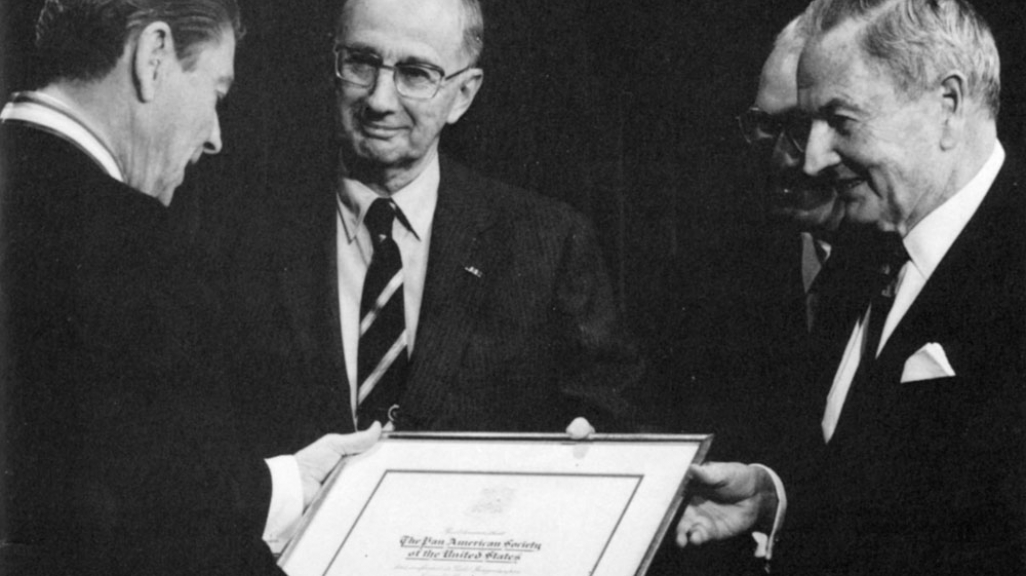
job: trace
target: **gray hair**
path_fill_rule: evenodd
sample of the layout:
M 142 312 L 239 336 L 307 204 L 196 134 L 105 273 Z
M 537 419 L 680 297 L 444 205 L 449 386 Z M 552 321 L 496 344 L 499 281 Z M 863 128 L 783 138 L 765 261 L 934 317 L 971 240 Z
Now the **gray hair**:
M 468 58 L 471 66 L 476 65 L 480 60 L 484 46 L 484 18 L 481 0 L 461 0 L 462 11 L 460 18 L 463 30 L 463 39 L 461 47 L 462 51 Z M 339 15 L 336 21 L 336 35 L 342 32 L 346 13 L 346 8 L 349 3 L 348 0 L 344 0 L 339 10 Z
M 483 9 L 480 0 L 462 0 L 463 10 L 463 24 L 464 36 L 462 49 L 464 53 L 469 59 L 471 65 L 476 65 L 480 60 L 484 46 L 484 20 Z
M 814 12 L 811 25 L 814 35 L 820 36 L 851 19 L 863 20 L 866 25 L 859 31 L 858 42 L 863 53 L 878 64 L 892 77 L 900 91 L 909 98 L 918 98 L 944 75 L 957 69 L 966 75 L 966 90 L 970 99 L 983 105 L 994 119 L 998 116 L 1000 96 L 1000 60 L 990 27 L 966 0 L 825 0 Z

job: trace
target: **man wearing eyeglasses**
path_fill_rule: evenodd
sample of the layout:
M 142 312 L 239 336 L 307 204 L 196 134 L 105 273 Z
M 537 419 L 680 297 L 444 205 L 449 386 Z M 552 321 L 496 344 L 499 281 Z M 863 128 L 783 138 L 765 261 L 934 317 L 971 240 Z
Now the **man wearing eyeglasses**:
M 765 193 L 772 212 L 792 221 L 804 232 L 822 237 L 836 231 L 843 216 L 843 204 L 837 201 L 837 195 L 828 182 L 811 178 L 802 172 L 803 148 L 810 122 L 798 111 L 796 75 L 798 60 L 807 35 L 803 29 L 806 20 L 801 16 L 791 21 L 779 34 L 761 72 L 758 91 L 753 105 L 739 117 L 739 125 L 743 136 L 750 145 L 767 178 Z
M 791 21 L 779 34 L 761 72 L 758 91 L 753 105 L 738 118 L 742 135 L 751 147 L 752 156 L 766 176 L 764 195 L 767 208 L 774 217 L 786 223 L 788 228 L 799 232 L 800 244 L 796 242 L 795 255 L 800 263 L 806 329 L 818 337 L 841 312 L 836 307 L 842 303 L 830 300 L 851 291 L 851 275 L 869 272 L 877 255 L 875 248 L 878 239 L 869 227 L 844 225 L 844 206 L 830 180 L 822 176 L 809 176 L 803 171 L 804 147 L 812 122 L 798 109 L 798 91 L 796 77 L 799 58 L 808 36 L 808 15 L 819 2 L 813 2 L 804 14 Z
M 789 308 L 783 324 L 774 329 L 786 331 L 781 340 L 793 342 L 794 347 L 784 359 L 776 352 L 770 362 L 782 370 L 782 389 L 787 390 L 792 405 L 803 398 L 818 398 L 818 394 L 807 394 L 795 387 L 797 383 L 817 379 L 809 372 L 838 359 L 846 338 L 846 331 L 862 303 L 862 294 L 856 287 L 871 282 L 880 257 L 880 237 L 872 228 L 844 222 L 845 207 L 830 179 L 822 175 L 810 176 L 804 172 L 805 147 L 812 121 L 798 109 L 797 67 L 800 55 L 810 34 L 809 23 L 812 11 L 823 2 L 813 1 L 803 14 L 795 18 L 780 32 L 762 69 L 755 101 L 738 119 L 743 138 L 748 142 L 753 158 L 765 176 L 764 200 L 771 215 L 784 224 L 784 233 L 795 241 L 787 243 L 786 253 L 796 269 L 785 291 L 787 302 L 778 303 Z
M 618 392 L 641 376 L 642 362 L 621 326 L 594 233 L 583 217 L 564 204 L 484 178 L 438 153 L 443 128 L 461 119 L 481 87 L 484 73 L 477 63 L 482 47 L 483 19 L 476 0 L 349 0 L 342 8 L 333 45 L 338 151 L 336 181 L 284 207 L 270 237 L 274 275 L 247 288 L 254 372 L 272 376 L 253 407 L 253 414 L 302 401 L 308 405 L 303 417 L 310 429 L 363 429 L 375 420 L 399 430 L 492 431 L 561 431 L 579 415 L 604 430 L 626 427 L 631 411 Z
M 799 109 L 797 75 L 799 60 L 811 32 L 809 18 L 821 0 L 816 0 L 780 32 L 762 68 L 754 103 L 737 119 L 741 135 L 748 144 L 751 158 L 765 179 L 760 200 L 773 219 L 773 244 L 783 257 L 771 260 L 774 266 L 783 262 L 787 273 L 772 276 L 781 279 L 772 299 L 757 295 L 759 311 L 749 328 L 762 336 L 759 349 L 747 353 L 745 371 L 758 377 L 747 384 L 753 393 L 737 400 L 733 409 L 745 415 L 743 436 L 753 440 L 736 446 L 729 458 L 766 458 L 767 452 L 774 454 L 782 442 L 795 452 L 817 453 L 823 445 L 818 424 L 823 402 L 822 380 L 831 376 L 841 358 L 853 320 L 865 302 L 861 288 L 872 279 L 878 254 L 878 238 L 872 229 L 844 222 L 845 208 L 829 177 L 808 175 L 803 171 L 810 121 Z M 772 553 L 767 534 L 772 531 L 772 524 L 756 534 L 758 557 L 767 557 Z

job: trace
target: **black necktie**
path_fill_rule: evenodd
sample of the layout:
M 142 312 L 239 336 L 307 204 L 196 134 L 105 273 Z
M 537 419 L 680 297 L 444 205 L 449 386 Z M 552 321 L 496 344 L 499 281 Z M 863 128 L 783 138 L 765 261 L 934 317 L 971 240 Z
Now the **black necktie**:
M 859 430 L 866 424 L 866 418 L 873 418 L 878 410 L 873 404 L 889 397 L 887 392 L 878 388 L 888 382 L 872 377 L 876 363 L 877 352 L 883 328 L 893 304 L 897 285 L 898 274 L 909 258 L 896 234 L 891 238 L 884 238 L 877 251 L 869 255 L 871 261 L 877 263 L 866 270 L 865 289 L 869 291 L 869 318 L 864 333 L 863 345 L 858 364 L 852 379 L 847 397 L 844 401 L 843 413 L 833 437 L 840 434 L 841 429 Z M 867 307 L 864 295 L 861 309 L 864 313 Z M 858 284 L 852 287 L 858 292 Z
M 888 243 L 883 253 L 877 276 L 877 288 L 873 292 L 870 302 L 869 318 L 863 351 L 859 364 L 866 364 L 875 360 L 883 329 L 887 317 L 893 305 L 898 277 L 900 271 L 909 257 L 899 237 Z
M 408 364 L 401 254 L 391 234 L 397 208 L 389 199 L 379 198 L 373 202 L 364 219 L 372 239 L 374 252 L 365 280 L 361 300 L 361 316 L 358 358 L 358 423 L 360 429 L 366 428 L 374 421 L 386 422 L 395 419 Z

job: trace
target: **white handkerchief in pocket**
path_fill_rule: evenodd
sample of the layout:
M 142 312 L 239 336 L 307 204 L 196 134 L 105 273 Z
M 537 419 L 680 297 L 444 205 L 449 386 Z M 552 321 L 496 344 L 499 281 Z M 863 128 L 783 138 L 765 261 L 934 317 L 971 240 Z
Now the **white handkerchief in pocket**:
M 907 359 L 904 365 L 901 382 L 905 383 L 938 378 L 955 376 L 955 372 L 951 366 L 941 345 L 937 343 L 928 343 Z

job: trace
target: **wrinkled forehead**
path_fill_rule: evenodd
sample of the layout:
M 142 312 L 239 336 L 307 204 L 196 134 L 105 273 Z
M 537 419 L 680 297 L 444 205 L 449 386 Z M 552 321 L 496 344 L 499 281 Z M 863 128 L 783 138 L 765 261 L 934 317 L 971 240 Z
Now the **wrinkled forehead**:
M 463 16 L 461 0 L 350 0 L 346 5 L 340 18 L 336 38 L 337 43 L 374 50 L 384 58 L 400 60 L 405 58 L 428 59 L 443 65 L 457 63 L 463 40 Z

